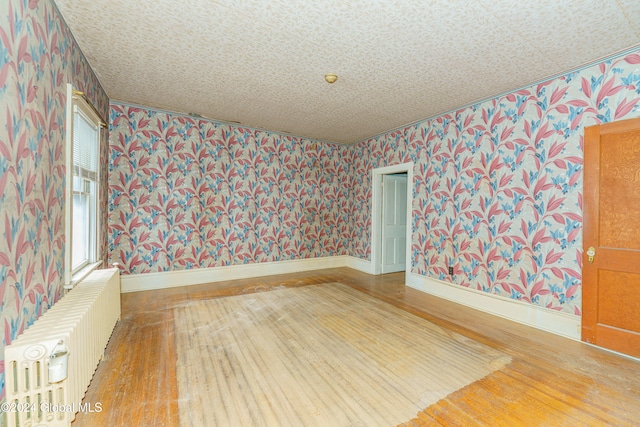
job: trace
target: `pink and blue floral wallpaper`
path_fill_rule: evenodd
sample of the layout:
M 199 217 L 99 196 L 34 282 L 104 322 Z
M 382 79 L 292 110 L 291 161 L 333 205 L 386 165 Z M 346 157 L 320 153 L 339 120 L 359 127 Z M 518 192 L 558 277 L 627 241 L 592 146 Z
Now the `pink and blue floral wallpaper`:
M 577 315 L 581 315 L 581 290 L 583 131 L 585 126 L 640 116 L 640 52 L 634 52 L 549 81 L 375 137 L 352 146 L 351 156 L 349 254 L 364 259 L 370 259 L 371 199 L 370 171 L 374 168 L 410 161 L 414 162 L 411 263 L 413 273 L 453 283 L 460 286 L 510 298 L 547 308 Z M 454 266 L 454 276 L 448 276 L 448 266 Z
M 326 143 L 143 108 L 113 103 L 111 109 L 109 177 L 109 242 L 110 262 L 120 262 L 124 274 L 153 272 L 310 258 L 347 254 L 348 208 L 348 146 Z
M 580 316 L 581 308 L 583 129 L 589 125 L 640 116 L 640 52 L 630 53 L 551 80 L 347 146 L 318 141 L 118 103 L 111 104 L 51 0 L 5 0 L 0 3 L 0 281 L 2 346 L 8 344 L 61 296 L 64 266 L 64 131 L 67 81 L 86 94 L 110 123 L 109 145 L 103 145 L 103 175 L 109 178 L 103 189 L 103 254 L 122 264 L 123 273 L 143 273 L 341 255 L 370 259 L 371 209 L 371 170 L 378 167 L 414 161 L 411 258 L 412 272 L 473 289 Z M 4 386 L 4 365 L 0 359 L 0 381 Z M 449 277 L 446 267 L 453 266 L 455 274 Z
M 411 265 L 414 273 L 485 292 L 580 316 L 581 296 L 583 128 L 588 125 L 640 116 L 640 54 L 635 52 L 517 91 L 348 146 L 337 145 L 120 104 L 111 105 L 109 260 L 122 263 L 124 273 L 141 273 L 348 254 L 369 261 L 371 225 L 371 169 L 413 160 L 414 164 Z M 454 276 L 447 275 L 448 266 L 454 267 Z
M 0 381 L 4 398 L 4 348 L 61 296 L 63 283 L 65 239 L 64 230 L 64 207 L 66 84 L 71 81 L 76 89 L 84 91 L 106 118 L 109 100 L 51 0 L 2 0 L 0 4 L 0 297 L 2 301 L 0 320 L 2 343 L 0 350 Z M 105 131 L 103 155 L 106 160 L 107 140 Z M 103 249 L 106 249 L 106 226 L 103 231 Z M 101 195 L 106 196 L 106 181 Z

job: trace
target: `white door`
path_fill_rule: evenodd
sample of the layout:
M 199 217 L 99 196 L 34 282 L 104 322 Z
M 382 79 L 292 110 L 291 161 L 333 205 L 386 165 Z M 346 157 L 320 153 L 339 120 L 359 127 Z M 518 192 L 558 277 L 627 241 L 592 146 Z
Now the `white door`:
M 405 271 L 406 259 L 406 245 L 407 191 L 407 174 L 396 174 L 394 175 L 383 175 L 382 192 L 382 264 L 381 273 L 385 273 Z

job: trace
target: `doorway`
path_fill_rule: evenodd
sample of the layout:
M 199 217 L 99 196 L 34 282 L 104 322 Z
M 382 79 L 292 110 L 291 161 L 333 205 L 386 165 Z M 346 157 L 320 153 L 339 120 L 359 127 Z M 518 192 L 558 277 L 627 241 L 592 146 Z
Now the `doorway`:
M 640 227 L 637 222 L 640 217 L 640 118 L 589 127 L 585 129 L 584 147 L 585 157 L 584 182 L 583 296 L 582 341 L 640 358 L 640 255 Z
M 409 275 L 410 269 L 411 221 L 411 216 L 413 193 L 412 187 L 413 177 L 413 162 L 403 164 L 374 169 L 372 173 L 372 234 L 371 238 L 372 254 L 372 274 L 381 274 L 404 271 Z

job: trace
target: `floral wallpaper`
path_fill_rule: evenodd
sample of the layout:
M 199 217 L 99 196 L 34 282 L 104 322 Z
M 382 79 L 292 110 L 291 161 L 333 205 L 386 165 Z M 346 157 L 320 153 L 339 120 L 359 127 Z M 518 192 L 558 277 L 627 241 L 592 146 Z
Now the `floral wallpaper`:
M 640 116 L 640 53 L 631 53 L 555 79 L 372 138 L 347 147 L 113 103 L 111 110 L 109 238 L 110 260 L 122 263 L 126 274 L 347 254 L 370 260 L 371 206 L 370 171 L 375 168 L 410 161 L 415 162 L 411 260 L 414 273 L 575 315 L 581 315 L 581 265 L 583 128 L 592 124 Z M 454 276 L 447 275 L 448 266 L 454 267 Z
M 51 0 L 32 1 L 4 0 L 0 2 L 0 266 L 0 322 L 2 341 L 0 352 L 0 382 L 4 399 L 4 348 L 61 296 L 63 283 L 65 239 L 64 232 L 64 183 L 65 165 L 64 152 L 66 108 L 66 84 L 71 81 L 78 90 L 84 91 L 106 118 L 108 99 Z M 105 131 L 103 154 L 106 158 L 107 140 Z M 106 185 L 100 191 L 106 196 Z
M 588 125 L 640 116 L 640 51 L 615 58 L 558 78 L 348 146 L 327 143 L 120 104 L 111 104 L 51 0 L 5 0 L 0 3 L 0 241 L 0 323 L 4 348 L 61 296 L 64 265 L 64 157 L 66 82 L 85 92 L 104 117 L 110 116 L 110 135 L 102 150 L 103 175 L 109 177 L 103 188 L 103 255 L 121 263 L 125 274 L 342 255 L 370 259 L 371 207 L 370 171 L 374 168 L 409 161 L 415 162 L 411 260 L 413 273 L 571 314 L 581 315 L 581 284 L 583 129 Z M 4 366 L 0 347 L 0 384 L 4 393 Z M 447 266 L 454 266 L 454 276 L 447 275 Z
M 348 206 L 348 164 L 343 160 L 350 153 L 347 146 L 320 142 L 126 105 L 112 104 L 110 121 L 109 184 L 109 243 L 110 261 L 121 263 L 123 273 L 140 273 L 287 260 L 347 254 Z
M 359 258 L 370 259 L 371 199 L 370 172 L 373 168 L 410 161 L 414 162 L 411 263 L 412 272 L 478 290 L 577 315 L 581 314 L 582 192 L 583 152 L 583 130 L 585 126 L 640 116 L 640 53 L 636 52 L 558 78 L 379 136 L 352 146 L 351 155 L 349 253 Z M 448 266 L 453 266 L 455 275 L 448 276 Z

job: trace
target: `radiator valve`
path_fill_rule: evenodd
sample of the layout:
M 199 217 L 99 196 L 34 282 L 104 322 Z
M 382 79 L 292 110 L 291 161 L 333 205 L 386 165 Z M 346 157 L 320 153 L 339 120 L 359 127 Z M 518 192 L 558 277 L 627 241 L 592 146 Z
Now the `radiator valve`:
M 53 350 L 49 357 L 48 372 L 48 380 L 50 384 L 57 383 L 62 381 L 67 378 L 68 372 L 68 361 L 69 351 L 63 340 L 60 340 Z

